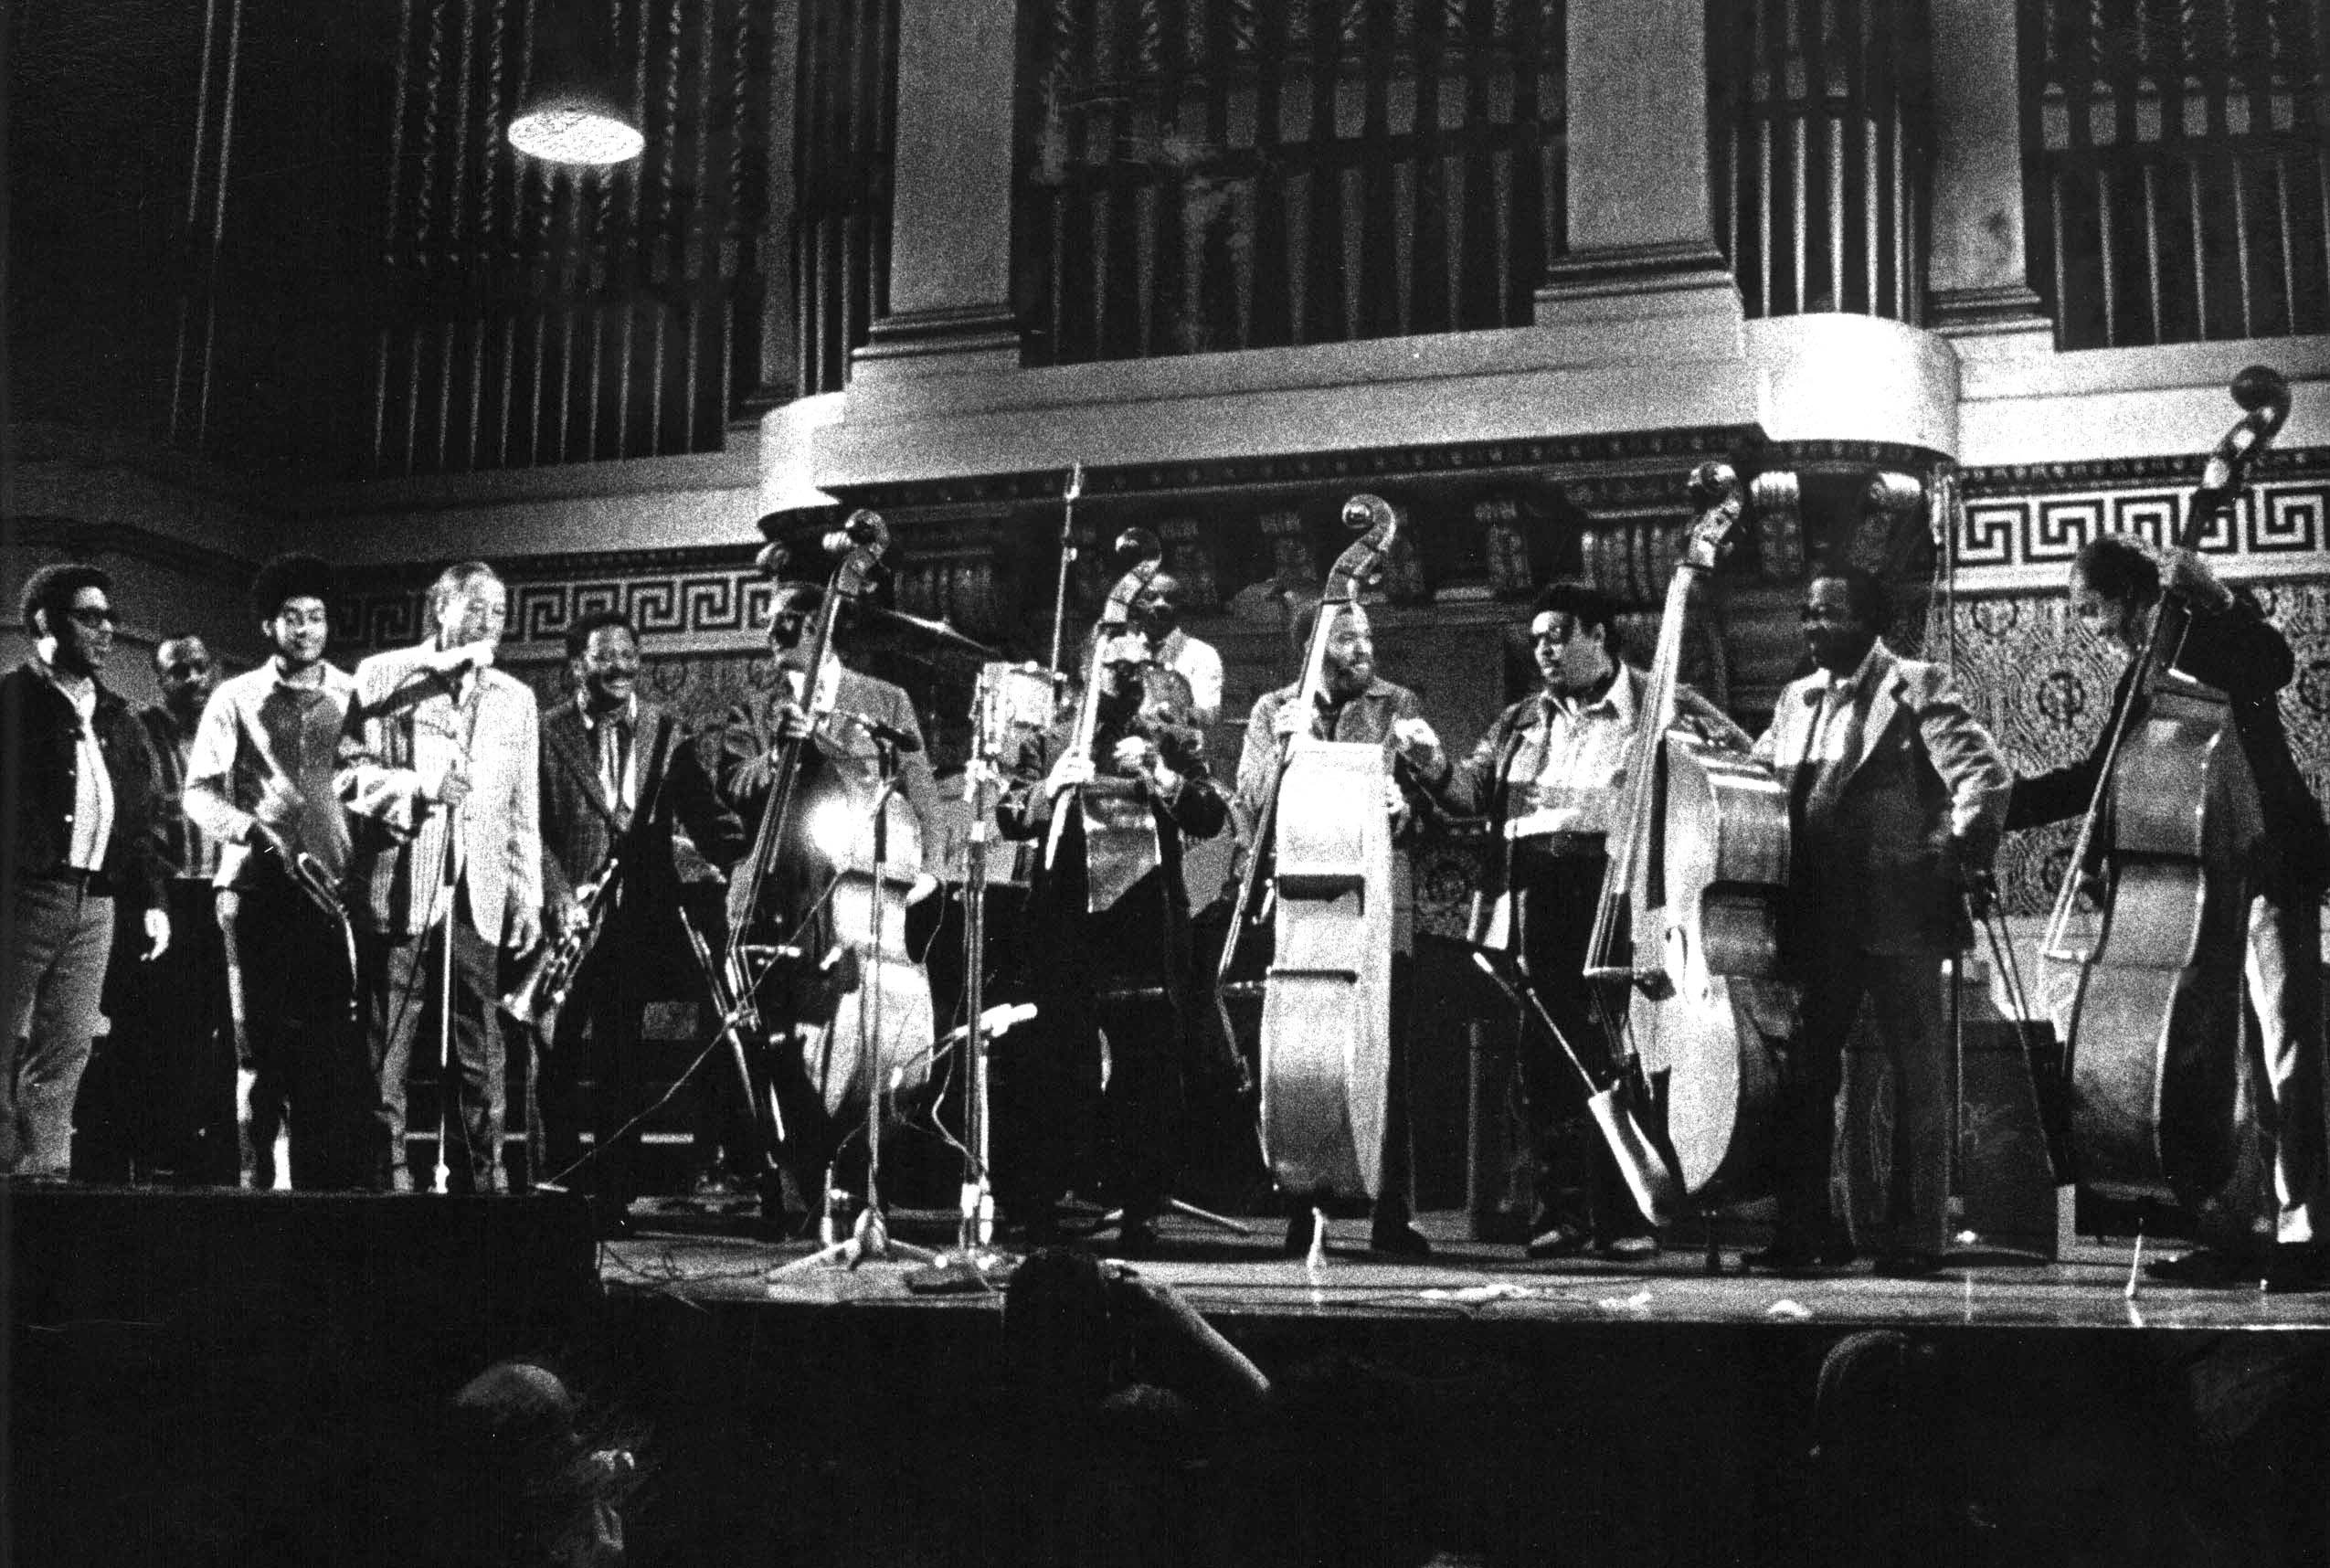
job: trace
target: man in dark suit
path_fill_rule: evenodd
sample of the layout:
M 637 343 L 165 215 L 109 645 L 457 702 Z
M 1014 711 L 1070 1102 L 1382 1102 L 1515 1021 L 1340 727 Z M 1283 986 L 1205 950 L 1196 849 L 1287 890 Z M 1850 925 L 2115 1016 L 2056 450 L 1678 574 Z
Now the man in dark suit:
M 580 1159 L 582 1081 L 590 1081 L 595 1151 L 583 1174 L 604 1224 L 616 1228 L 636 1191 L 637 1117 L 644 1106 L 637 1039 L 648 1000 L 696 990 L 683 980 L 694 969 L 683 945 L 674 838 L 675 821 L 706 859 L 725 872 L 745 851 L 745 829 L 720 797 L 675 715 L 637 696 L 640 654 L 636 632 L 622 613 L 607 609 L 580 617 L 567 630 L 566 647 L 576 694 L 542 710 L 540 800 L 545 914 L 561 939 L 586 921 L 585 891 L 620 853 L 620 873 L 592 895 L 605 906 L 598 934 L 549 1031 L 538 1080 L 540 1118 L 535 1139 L 537 1174 L 556 1181 Z
M 996 818 L 1004 836 L 1044 844 L 1030 889 L 1028 948 L 1039 960 L 1037 1026 L 995 1065 L 996 1145 L 1011 1153 L 995 1172 L 1006 1219 L 1026 1241 L 1043 1240 L 1053 1230 L 1088 1128 L 1098 1126 L 1103 1189 L 1124 1213 L 1117 1249 L 1126 1255 L 1144 1255 L 1157 1245 L 1155 1224 L 1174 1172 L 1191 991 L 1190 910 L 1181 860 L 1183 840 L 1212 838 L 1228 823 L 1228 802 L 1209 777 L 1186 678 L 1159 666 L 1139 631 L 1121 632 L 1101 645 L 1096 665 L 1101 684 L 1088 748 L 1076 747 L 1074 715 L 1027 745 Z M 1154 831 L 1150 863 L 1092 855 L 1077 795 L 1087 789 L 1119 795 L 1137 804 L 1125 820 Z M 1108 1072 L 1103 1087 L 1101 1038 L 1106 1032 Z
M 863 857 L 870 850 L 871 805 L 893 773 L 905 808 L 893 800 L 885 810 L 885 855 L 893 869 L 919 863 L 926 878 L 909 903 L 933 889 L 943 859 L 937 786 L 912 699 L 902 688 L 846 667 L 830 648 L 814 676 L 809 668 L 823 590 L 814 583 L 787 582 L 778 587 L 767 631 L 774 679 L 762 700 L 730 710 L 720 731 L 715 774 L 720 792 L 752 832 L 763 823 L 784 742 L 802 741 L 796 836 L 779 847 L 764 886 L 741 874 L 731 885 L 727 913 L 732 931 L 767 930 L 773 913 L 831 869 L 834 858 Z M 815 1206 L 826 1191 L 825 1173 L 845 1141 L 846 1072 L 814 1083 L 809 1062 L 823 1058 L 831 1036 L 830 1010 L 810 1007 L 811 1018 L 764 1017 L 772 1026 L 794 1030 L 793 1044 L 775 1055 L 772 1084 L 789 1141 L 780 1155 L 801 1201 Z M 906 1037 L 927 1026 L 928 990 L 923 981 L 917 1025 L 910 982 L 906 996 L 892 995 L 886 1031 Z M 757 998 L 762 1009 L 790 1007 L 794 984 L 765 976 Z M 774 1186 L 763 1185 L 763 1218 L 780 1224 L 789 1201 Z M 893 929 L 882 940 L 884 957 L 895 959 L 906 951 L 905 931 Z M 829 828 L 844 840 L 864 833 L 851 851 L 821 841 Z M 801 979 L 799 966 L 784 966 L 772 973 Z
M 1798 916 L 1789 944 L 1805 988 L 1803 1031 L 1781 1093 L 1775 1243 L 1754 1262 L 1784 1271 L 1846 1262 L 1886 1224 L 1888 1178 L 1907 1187 L 1908 1226 L 1888 1235 L 1877 1264 L 1881 1272 L 1910 1276 L 1934 1272 L 1946 1245 L 1951 1104 L 1943 960 L 1967 939 L 1962 886 L 1991 864 L 2005 814 L 2009 775 L 1990 736 L 1965 707 L 1940 665 L 1897 657 L 1879 637 L 1890 617 L 1882 583 L 1859 567 L 1823 567 L 1808 586 L 1802 613 L 1806 641 L 1817 669 L 1785 687 L 1754 755 L 1774 767 L 1789 793 Z M 1853 1214 L 1850 1239 L 1835 1232 L 1828 1202 L 1830 1150 L 1840 1085 Z M 1874 1049 L 1845 1049 L 1864 998 L 1874 1011 Z

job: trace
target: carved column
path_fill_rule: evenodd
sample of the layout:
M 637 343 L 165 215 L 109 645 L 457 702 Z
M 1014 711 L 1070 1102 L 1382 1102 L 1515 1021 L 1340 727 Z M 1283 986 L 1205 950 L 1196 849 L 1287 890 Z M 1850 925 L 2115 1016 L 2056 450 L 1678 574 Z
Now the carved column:
M 2051 325 L 2028 280 L 2018 101 L 2018 6 L 2010 0 L 1932 0 L 1934 138 L 1929 288 L 1933 327 L 1968 346 L 1966 339 L 2024 337 L 2023 351 L 2051 350 Z
M 1011 0 L 901 0 L 888 312 L 873 323 L 870 344 L 855 355 L 859 374 L 913 376 L 1017 368 L 1020 343 L 1010 303 L 1016 8 Z
M 1623 332 L 1626 350 L 1737 356 L 1744 321 L 1739 291 L 1714 240 L 1710 201 L 1705 0 L 1571 0 L 1567 9 L 1568 81 L 1568 256 L 1552 260 L 1537 297 L 1537 324 L 1615 351 L 1608 334 Z

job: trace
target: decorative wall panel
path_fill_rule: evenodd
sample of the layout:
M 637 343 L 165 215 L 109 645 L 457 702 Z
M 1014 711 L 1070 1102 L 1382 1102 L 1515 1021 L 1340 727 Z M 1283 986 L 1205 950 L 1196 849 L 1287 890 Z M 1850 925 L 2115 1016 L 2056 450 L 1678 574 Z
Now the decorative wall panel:
M 1719 243 L 1732 264 L 1748 313 L 1757 317 L 1840 310 L 1915 323 L 1923 313 L 1929 152 L 1925 8 L 1922 0 L 1710 0 L 1707 7 L 1711 198 Z
M 1563 8 L 1560 0 L 1033 0 L 1022 7 L 1023 54 L 1015 246 L 1017 285 L 1030 364 L 1071 363 L 1527 324 L 1547 257 L 1565 249 Z
M 561 169 L 516 155 L 503 129 L 527 89 L 538 18 L 534 0 L 402 0 L 384 211 L 378 217 L 379 268 L 369 468 L 376 473 L 430 472 L 719 450 L 728 420 L 746 396 L 792 373 L 762 365 L 764 312 L 788 310 L 786 206 L 771 199 L 771 115 L 792 82 L 791 59 L 777 60 L 768 10 L 743 0 L 611 0 L 598 10 L 646 136 L 646 153 L 632 164 L 608 170 Z
M 2023 0 L 2021 12 L 2027 220 L 2034 283 L 2053 303 L 2060 345 L 2068 349 L 2320 333 L 2330 324 L 2330 171 L 2322 141 L 2324 61 L 2320 0 L 2245 0 L 2227 5 L 2136 0 Z
M 2084 541 L 2103 533 L 2132 533 L 2159 546 L 2183 525 L 2188 494 L 2200 477 L 2197 460 L 2130 464 L 2134 486 L 2097 475 L 2092 469 L 2056 476 L 2032 470 L 1971 470 L 1964 475 L 1966 496 L 1955 540 L 1961 589 L 2060 587 L 2069 563 Z M 2323 572 L 2322 551 L 2330 550 L 2330 450 L 2301 450 L 2269 453 L 2233 515 L 2208 524 L 2198 546 L 2219 568 L 2238 577 Z

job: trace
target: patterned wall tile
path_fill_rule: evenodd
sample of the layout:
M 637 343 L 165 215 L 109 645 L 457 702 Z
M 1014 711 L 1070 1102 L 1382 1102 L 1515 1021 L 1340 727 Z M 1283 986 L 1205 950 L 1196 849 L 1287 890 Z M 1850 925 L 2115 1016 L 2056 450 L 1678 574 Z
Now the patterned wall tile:
M 1953 621 L 1953 647 L 1929 650 L 1930 658 L 1954 658 L 1959 686 L 2019 775 L 2074 763 L 2086 754 L 2104 722 L 2121 664 L 2117 658 L 2078 625 L 2059 592 L 1961 599 Z M 2281 580 L 2252 584 L 2249 590 L 2292 644 L 2298 673 L 2282 695 L 2282 709 L 2294 755 L 2319 798 L 2330 803 L 2330 581 Z M 2001 853 L 1998 871 L 2011 913 L 2043 914 L 2050 907 L 2076 829 L 2066 825 L 2010 835 Z

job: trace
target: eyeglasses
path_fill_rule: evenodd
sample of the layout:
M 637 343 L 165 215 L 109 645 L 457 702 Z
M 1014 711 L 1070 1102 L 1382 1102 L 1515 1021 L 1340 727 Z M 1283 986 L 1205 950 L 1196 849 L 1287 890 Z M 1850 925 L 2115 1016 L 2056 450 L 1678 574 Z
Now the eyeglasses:
M 118 624 L 117 617 L 110 608 L 102 609 L 74 607 L 66 611 L 69 618 L 83 628 L 92 630 L 111 627 Z

